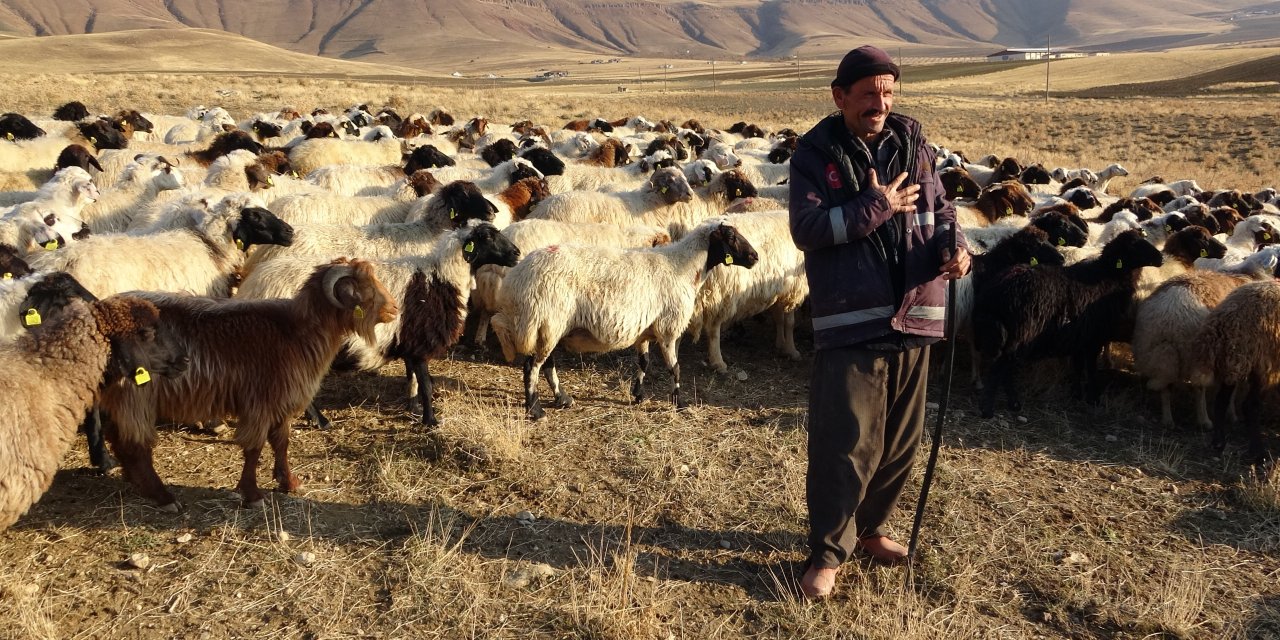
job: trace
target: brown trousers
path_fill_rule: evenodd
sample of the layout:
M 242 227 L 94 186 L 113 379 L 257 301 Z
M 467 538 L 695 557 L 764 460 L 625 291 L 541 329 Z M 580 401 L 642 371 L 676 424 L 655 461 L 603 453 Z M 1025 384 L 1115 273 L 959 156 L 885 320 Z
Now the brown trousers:
M 894 508 L 911 470 L 924 425 L 929 350 L 928 346 L 899 352 L 867 350 L 851 347 L 816 352 L 810 389 L 806 494 L 810 524 L 810 563 L 823 568 L 836 567 L 848 559 L 860 537 L 885 534 L 884 525 Z

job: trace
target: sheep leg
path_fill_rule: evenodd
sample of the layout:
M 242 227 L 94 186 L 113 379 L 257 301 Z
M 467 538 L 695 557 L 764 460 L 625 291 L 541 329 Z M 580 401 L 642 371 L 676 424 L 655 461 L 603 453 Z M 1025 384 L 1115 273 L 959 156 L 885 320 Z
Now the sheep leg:
M 537 382 L 542 363 L 533 355 L 528 355 L 524 363 L 524 376 L 525 406 L 528 418 L 535 421 L 541 419 L 546 415 L 538 399 Z
M 319 410 L 314 401 L 307 404 L 306 412 L 307 416 L 316 424 L 319 429 L 328 430 L 331 426 L 331 421 Z
M 421 424 L 429 429 L 439 426 L 439 421 L 435 414 L 433 395 L 433 386 L 429 371 L 428 363 L 425 359 L 415 362 L 405 361 L 406 372 L 412 372 L 410 376 L 417 379 L 416 389 L 418 398 L 422 408 L 421 415 Z
M 87 415 L 84 427 L 88 442 L 88 452 L 91 463 L 99 469 L 104 474 L 119 466 L 119 462 L 108 451 L 104 442 L 100 408 L 96 403 Z
M 1171 428 L 1174 426 L 1174 422 L 1171 405 L 1171 394 L 1169 386 L 1166 385 L 1160 389 L 1161 409 L 1161 423 L 1164 428 Z M 1203 405 L 1204 401 L 1203 389 L 1197 387 L 1197 415 L 1202 416 L 1204 409 Z
M 1248 447 L 1245 458 L 1248 463 L 1255 466 L 1257 471 L 1265 476 L 1265 466 L 1270 456 L 1262 434 L 1259 416 L 1263 393 L 1266 385 L 1266 377 L 1254 370 L 1249 377 L 1249 387 L 1243 403 L 1244 415 L 1244 423 L 1248 439 Z
M 644 379 L 647 375 L 649 360 L 649 344 L 647 340 L 636 344 L 637 362 L 637 372 L 632 384 L 631 392 L 633 399 L 633 404 L 638 404 L 644 401 L 647 396 L 644 386 Z
M 716 372 L 722 374 L 726 373 L 728 369 L 727 365 L 724 361 L 721 349 L 721 324 L 717 321 L 713 320 L 708 322 L 705 328 L 707 339 L 709 364 Z
M 1018 365 L 1019 363 L 1017 359 L 1011 357 L 1003 373 L 1003 383 L 1008 400 L 1008 407 L 1010 411 L 1015 413 L 1020 412 L 1023 406 L 1020 397 L 1020 392 L 1017 381 Z
M 988 419 L 994 417 L 994 413 L 997 391 L 1000 385 L 1000 377 L 1002 369 L 1006 366 L 1006 357 L 997 357 L 993 362 L 987 373 L 988 379 L 982 394 L 980 401 L 980 408 L 981 416 Z
M 419 391 L 414 370 L 406 359 L 405 364 L 405 372 L 407 389 L 406 406 L 406 411 L 411 417 L 416 418 L 421 417 L 421 408 L 419 402 Z
M 237 486 L 237 490 L 241 494 L 244 508 L 255 508 L 261 506 L 264 500 L 264 496 L 258 486 L 256 470 L 262 450 L 260 446 L 244 448 L 243 453 L 244 460 L 241 477 Z
M 116 455 L 120 461 L 124 477 L 130 481 L 140 495 L 155 502 L 160 509 L 175 513 L 179 511 L 180 506 L 176 499 L 167 489 L 154 468 L 152 447 L 141 443 L 122 442 L 112 434 L 110 429 L 107 434 Z
M 799 360 L 801 355 L 795 345 L 794 337 L 795 315 L 794 310 L 787 310 L 781 306 L 774 306 L 775 346 L 787 357 L 792 360 Z
M 299 478 L 291 472 L 288 457 L 289 437 L 291 432 L 289 421 L 285 420 L 275 425 L 268 433 L 268 441 L 271 447 L 274 459 L 273 476 L 277 482 L 279 491 L 286 493 L 294 492 L 302 486 Z
M 971 380 L 975 390 L 982 391 L 984 388 L 980 367 L 981 355 L 975 340 L 969 339 L 969 349 L 971 360 Z
M 1216 452 L 1220 452 L 1225 449 L 1226 439 L 1227 412 L 1233 396 L 1235 385 L 1220 384 L 1215 399 L 1215 419 L 1211 445 Z
M 477 313 L 478 319 L 475 332 L 474 341 L 475 345 L 482 348 L 485 347 L 489 325 L 490 318 L 492 314 L 487 311 L 481 311 Z
M 1198 426 L 1203 430 L 1208 430 L 1213 428 L 1213 423 L 1208 414 L 1207 399 L 1207 388 L 1198 386 L 1194 388 L 1197 419 Z M 1167 397 L 1168 393 L 1167 387 L 1164 392 Z
M 677 340 L 670 343 L 659 343 L 659 350 L 672 375 L 673 384 L 671 392 L 671 398 L 674 405 L 678 410 L 686 409 L 688 405 L 681 397 L 680 367 L 678 361 Z
M 554 353 L 549 356 L 547 365 L 543 373 L 554 395 L 555 400 L 552 405 L 554 408 L 561 409 L 571 407 L 574 403 L 573 398 L 566 393 L 561 386 L 558 376 L 556 357 Z

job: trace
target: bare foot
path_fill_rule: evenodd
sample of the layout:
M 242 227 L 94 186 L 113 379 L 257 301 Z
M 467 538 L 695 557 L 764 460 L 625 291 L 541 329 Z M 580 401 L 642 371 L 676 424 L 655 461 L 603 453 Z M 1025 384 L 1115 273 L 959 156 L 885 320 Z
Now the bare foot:
M 815 565 L 810 565 L 801 580 L 800 587 L 804 596 L 811 599 L 820 599 L 828 597 L 833 591 L 837 572 L 837 568 L 820 568 Z
M 859 545 L 874 558 L 884 563 L 893 564 L 905 562 L 908 552 L 907 548 L 885 536 L 873 535 L 859 539 Z

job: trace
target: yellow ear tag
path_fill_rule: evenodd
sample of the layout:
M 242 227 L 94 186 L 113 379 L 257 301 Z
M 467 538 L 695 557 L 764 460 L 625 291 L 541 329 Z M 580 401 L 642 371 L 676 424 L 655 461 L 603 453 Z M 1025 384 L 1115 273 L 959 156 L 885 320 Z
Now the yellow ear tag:
M 237 238 L 235 241 L 237 249 L 243 251 L 245 250 L 245 246 L 242 240 Z
M 1263 239 L 1269 241 L 1273 238 L 1269 232 L 1264 232 L 1263 235 Z
M 24 317 L 24 322 L 25 326 L 37 326 L 41 324 L 42 320 L 37 308 L 31 308 L 26 313 Z
M 957 185 L 956 190 L 956 194 L 960 194 L 964 193 L 964 187 L 961 185 Z
M 727 265 L 732 265 L 734 261 L 733 257 L 730 255 L 726 255 L 724 259 L 724 263 Z
M 739 197 L 743 194 L 742 193 L 741 189 L 736 189 L 735 192 L 735 197 Z
M 1172 233 L 1173 231 L 1171 226 L 1170 225 L 1166 225 L 1165 224 L 1164 229 L 1166 233 Z
M 3 279 L 8 280 L 14 279 L 13 278 L 13 274 L 9 272 L 7 272 L 3 274 Z
M 274 181 L 272 177 L 268 176 L 266 180 L 267 185 L 270 186 L 274 186 Z
M 474 242 L 468 242 L 464 247 L 464 252 L 468 253 L 472 253 L 474 250 Z
M 1013 216 L 1014 214 L 1012 207 L 1006 207 L 1005 212 L 1007 216 Z
M 1060 246 L 1065 246 L 1066 244 L 1065 238 L 1061 237 L 1060 236 L 1057 240 L 1057 245 Z
M 456 219 L 457 215 L 455 210 L 451 209 L 449 213 L 449 217 L 452 221 L 452 219 Z
M 50 240 L 42 246 L 48 251 L 53 251 L 58 248 L 58 244 L 56 240 Z
M 1033 266 L 1037 266 L 1039 263 L 1037 258 L 1033 256 L 1030 260 L 1030 265 Z
M 299 178 L 299 175 L 297 171 L 291 171 L 291 176 L 296 179 L 297 178 Z
M 365 312 L 361 305 L 356 305 L 354 309 L 354 317 L 359 320 L 365 318 Z
M 1209 256 L 1207 250 L 1202 248 L 1200 251 L 1200 257 L 1204 258 Z
M 151 377 L 148 371 L 143 367 L 137 367 L 134 378 L 136 386 L 141 386 L 151 381 Z
M 1123 268 L 1123 264 L 1122 260 L 1117 260 L 1115 265 L 1117 269 L 1121 269 Z
M 89 140 L 91 143 L 92 144 L 96 146 L 96 137 L 90 137 Z
M 13 141 L 15 138 L 12 132 L 6 132 L 6 137 L 9 141 Z

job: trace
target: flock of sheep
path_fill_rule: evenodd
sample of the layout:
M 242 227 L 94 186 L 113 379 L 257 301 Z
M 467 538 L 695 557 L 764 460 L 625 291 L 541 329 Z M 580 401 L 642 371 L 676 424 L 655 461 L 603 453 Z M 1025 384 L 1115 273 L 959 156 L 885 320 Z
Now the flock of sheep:
M 798 135 L 790 129 L 771 133 L 745 122 L 725 130 L 642 118 L 576 120 L 559 127 L 530 122 L 492 124 L 482 117 L 458 122 L 440 109 L 403 116 L 361 105 L 340 113 L 286 109 L 235 120 L 222 108 L 194 108 L 182 117 L 130 111 L 95 117 L 78 101 L 63 105 L 50 118 L 0 115 L 0 358 L 21 376 L 7 376 L 5 402 L 14 407 L 0 424 L 0 528 L 12 523 L 45 491 L 79 426 L 89 432 L 90 459 L 104 469 L 119 464 L 137 491 L 166 510 L 180 507 L 151 465 L 158 423 L 234 420 L 245 463 L 237 488 L 247 506 L 263 499 L 255 472 L 264 444 L 274 453 L 273 477 L 283 492 L 298 488 L 287 458 L 290 425 L 304 410 L 323 428 L 329 422 L 312 402 L 325 374 L 336 364 L 370 371 L 403 360 L 408 381 L 407 404 L 426 426 L 437 424 L 429 366 L 462 338 L 468 314 L 477 314 L 475 340 L 484 345 L 491 330 L 508 362 L 522 357 L 526 414 L 534 420 L 545 415 L 537 385 L 545 377 L 556 409 L 574 404 L 557 375 L 555 353 L 634 349 L 638 354 L 631 395 L 645 398 L 649 344 L 655 342 L 670 372 L 675 406 L 683 406 L 677 344 L 685 333 L 706 338 L 707 361 L 718 373 L 729 369 L 720 345 L 721 330 L 751 316 L 769 313 L 776 327 L 776 349 L 794 360 L 796 313 L 808 295 L 803 256 L 791 242 L 787 220 L 789 158 Z M 1276 192 L 1203 191 L 1190 181 L 1144 184 L 1130 198 L 1106 195 L 1107 181 L 1127 173 L 1118 164 L 1099 171 L 1024 167 L 1012 158 L 973 162 L 941 148 L 936 159 L 975 258 L 974 274 L 963 280 L 957 307 L 975 356 L 975 382 L 985 382 L 984 413 L 993 413 L 997 388 L 1019 409 L 1016 370 L 1021 361 L 1050 356 L 1072 356 L 1091 399 L 1098 394 L 1097 363 L 1109 342 L 1132 342 L 1137 368 L 1165 393 L 1172 383 L 1192 383 L 1201 396 L 1198 422 L 1218 426 L 1217 443 L 1236 387 L 1248 388 L 1244 416 L 1256 425 L 1259 394 L 1280 381 L 1280 286 L 1275 282 L 1278 252 L 1263 246 L 1280 240 Z M 1205 388 L 1219 386 L 1216 421 L 1203 402 Z M 1255 427 L 1251 454 L 1265 454 Z M 985 381 L 977 377 L 980 360 L 991 362 Z

